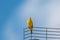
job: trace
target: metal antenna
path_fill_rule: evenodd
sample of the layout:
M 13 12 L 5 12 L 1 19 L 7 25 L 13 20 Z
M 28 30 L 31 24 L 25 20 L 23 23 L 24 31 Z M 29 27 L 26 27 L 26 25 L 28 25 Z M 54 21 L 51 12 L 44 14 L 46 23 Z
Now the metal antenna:
M 47 27 L 46 29 L 46 40 L 47 40 Z

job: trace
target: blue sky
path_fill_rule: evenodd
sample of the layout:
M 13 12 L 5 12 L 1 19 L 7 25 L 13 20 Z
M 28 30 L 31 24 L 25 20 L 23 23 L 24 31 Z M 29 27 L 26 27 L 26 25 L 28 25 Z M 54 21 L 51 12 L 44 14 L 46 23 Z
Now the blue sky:
M 15 16 L 16 14 L 12 12 L 15 10 L 17 10 L 15 9 L 19 6 L 17 5 L 22 5 L 23 2 L 24 4 L 24 0 L 0 0 L 0 40 L 19 40 L 17 37 L 18 37 L 19 30 L 18 27 L 19 27 L 18 24 L 19 24 L 17 20 L 19 19 Z M 16 34 L 17 36 L 15 36 Z M 13 21 L 14 21 L 14 22 L 13 23 Z M 11 25 L 11 23 L 12 23 L 12 24 Z M 15 26 L 14 27 L 14 25 L 15 25 Z M 7 32 L 7 30 L 8 30 L 8 31 Z M 15 39 L 15 38 L 16 38 L 17 39 Z
M 0 33 L 1 37 L 0 35 L 0 40 L 23 40 L 23 28 L 27 27 L 26 22 L 28 17 L 31 17 L 33 21 L 34 24 L 32 25 L 36 26 L 49 27 L 60 27 L 60 1 L 58 0 L 0 0 L 0 31 L 1 29 Z

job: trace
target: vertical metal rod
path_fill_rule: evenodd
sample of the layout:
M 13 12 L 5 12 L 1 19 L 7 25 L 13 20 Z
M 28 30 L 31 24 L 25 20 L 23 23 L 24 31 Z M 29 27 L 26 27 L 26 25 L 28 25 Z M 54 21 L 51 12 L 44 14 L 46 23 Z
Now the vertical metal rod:
M 25 34 L 24 33 L 25 33 L 24 29 L 25 30 L 23 27 L 23 39 L 24 40 Z
M 47 40 L 47 27 L 46 29 L 46 40 Z
M 31 40 L 32 40 L 32 30 L 31 32 Z

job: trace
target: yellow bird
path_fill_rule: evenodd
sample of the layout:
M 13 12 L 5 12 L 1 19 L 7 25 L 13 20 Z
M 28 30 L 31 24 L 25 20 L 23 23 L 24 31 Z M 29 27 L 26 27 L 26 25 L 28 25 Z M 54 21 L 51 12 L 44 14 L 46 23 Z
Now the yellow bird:
M 33 24 L 31 17 L 30 16 L 27 20 L 27 25 L 31 32 L 32 32 Z

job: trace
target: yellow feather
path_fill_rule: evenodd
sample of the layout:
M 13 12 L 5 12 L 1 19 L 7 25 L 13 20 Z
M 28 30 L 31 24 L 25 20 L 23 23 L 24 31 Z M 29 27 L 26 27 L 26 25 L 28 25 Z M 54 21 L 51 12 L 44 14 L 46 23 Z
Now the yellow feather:
M 27 20 L 27 25 L 30 30 L 31 31 L 32 31 L 33 25 L 33 23 L 31 18 L 30 16 Z

